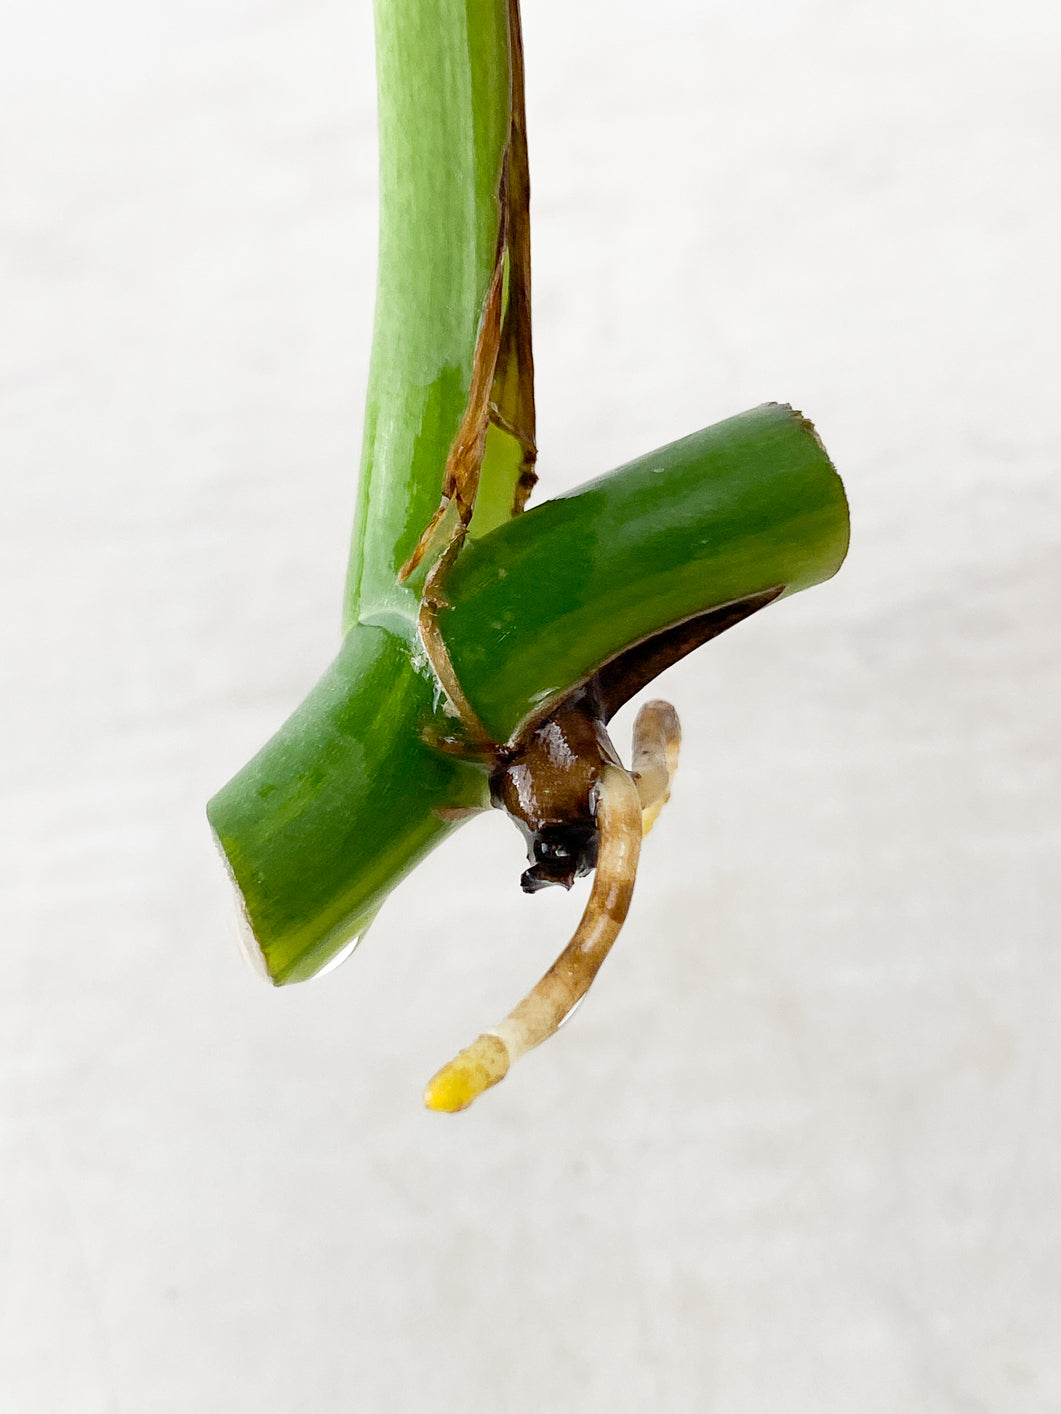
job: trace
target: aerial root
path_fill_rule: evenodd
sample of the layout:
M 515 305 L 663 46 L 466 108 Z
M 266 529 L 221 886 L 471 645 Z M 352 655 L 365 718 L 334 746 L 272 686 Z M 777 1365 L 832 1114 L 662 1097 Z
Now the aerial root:
M 671 784 L 677 768 L 681 737 L 680 723 L 674 706 L 658 698 L 645 704 L 638 713 L 633 730 L 632 771 L 643 811 L 643 835 L 647 836 L 664 805 L 669 800 Z
M 501 1081 L 513 1061 L 551 1036 L 585 994 L 621 930 L 631 903 L 643 829 L 641 796 L 630 775 L 620 766 L 606 765 L 598 781 L 595 813 L 600 842 L 596 873 L 586 909 L 568 945 L 539 982 L 500 1024 L 484 1034 L 435 1075 L 424 1091 L 425 1105 L 432 1110 L 454 1112 L 468 1107 L 482 1092 Z

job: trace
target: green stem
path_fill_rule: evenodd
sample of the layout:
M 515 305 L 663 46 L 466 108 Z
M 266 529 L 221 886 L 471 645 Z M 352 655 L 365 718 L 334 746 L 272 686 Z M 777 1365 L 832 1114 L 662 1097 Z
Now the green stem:
M 252 960 L 259 950 L 269 977 L 277 984 L 302 980 L 312 975 L 364 934 L 384 898 L 425 853 L 452 828 L 435 810 L 486 803 L 484 773 L 424 746 L 419 731 L 432 718 L 434 685 L 414 664 L 405 639 L 378 628 L 356 623 L 345 637 L 340 652 L 304 702 L 259 753 L 209 803 L 207 813 L 237 889 Z
M 500 741 L 513 733 L 521 720 L 570 691 L 621 649 L 692 615 L 782 584 L 791 593 L 835 574 L 847 546 L 847 510 L 840 482 L 810 425 L 789 409 L 770 404 L 682 440 L 503 525 L 466 552 L 451 579 L 452 608 L 445 612 L 443 630 L 466 692 Z M 424 745 L 424 732 L 452 729 L 427 666 L 415 653 L 405 615 L 384 611 L 351 629 L 334 663 L 288 723 L 210 804 L 209 814 L 273 981 L 289 982 L 314 974 L 366 928 L 388 892 L 454 826 L 436 812 L 486 805 L 484 771 Z
M 498 192 L 510 123 L 508 0 L 375 0 L 380 157 L 380 241 L 374 339 L 365 414 L 363 454 L 343 615 L 344 631 L 364 613 L 390 607 L 415 618 L 418 597 L 411 588 L 397 584 L 397 574 L 438 504 L 444 463 L 466 405 L 480 313 L 496 259 L 500 216 Z
M 842 485 L 811 425 L 787 407 L 771 404 L 737 416 L 633 461 L 625 467 L 525 513 L 465 550 L 446 586 L 454 605 L 439 620 L 457 674 L 471 703 L 497 741 L 510 740 L 529 716 L 540 716 L 594 670 L 627 647 L 706 610 L 783 585 L 786 595 L 829 578 L 840 567 L 848 545 L 848 514 Z
M 483 305 L 501 248 L 503 171 L 525 195 L 525 171 L 506 149 L 522 122 L 512 114 L 515 0 L 376 0 L 380 95 L 381 191 L 380 271 L 362 467 L 339 654 L 297 712 L 208 805 L 209 817 L 237 888 L 245 920 L 273 982 L 291 982 L 313 975 L 363 934 L 389 891 L 455 824 L 453 814 L 487 805 L 486 772 L 424 743 L 455 729 L 416 633 L 417 589 L 397 576 L 438 505 L 447 453 L 466 410 Z M 835 574 L 847 546 L 847 514 L 841 486 L 809 424 L 786 408 L 763 407 L 653 453 L 578 491 L 507 521 L 533 420 L 526 271 L 525 200 L 515 202 L 524 225 L 507 227 L 507 285 L 518 289 L 508 309 L 498 386 L 524 441 L 491 427 L 471 538 L 448 578 L 437 623 L 464 694 L 500 743 L 630 645 L 688 618 L 772 588 L 792 592 Z

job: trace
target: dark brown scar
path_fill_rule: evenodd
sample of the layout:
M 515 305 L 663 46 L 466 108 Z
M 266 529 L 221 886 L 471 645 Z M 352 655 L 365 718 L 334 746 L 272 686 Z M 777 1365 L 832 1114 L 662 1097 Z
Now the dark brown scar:
M 782 585 L 710 610 L 680 622 L 624 650 L 595 671 L 591 680 L 594 684 L 603 721 L 607 723 L 625 704 L 657 676 L 689 653 L 773 602 L 785 591 Z

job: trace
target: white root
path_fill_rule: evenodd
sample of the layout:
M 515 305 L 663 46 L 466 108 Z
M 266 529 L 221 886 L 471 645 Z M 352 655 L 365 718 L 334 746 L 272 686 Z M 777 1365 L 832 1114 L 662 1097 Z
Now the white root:
M 604 767 L 597 785 L 596 820 L 600 838 L 597 869 L 587 906 L 571 941 L 541 980 L 500 1024 L 484 1034 L 438 1072 L 426 1088 L 423 1099 L 429 1109 L 451 1112 L 462 1110 L 504 1077 L 513 1061 L 552 1035 L 588 990 L 621 929 L 630 907 L 643 830 L 641 796 L 629 774 L 619 766 L 609 765 Z
M 644 705 L 639 711 L 633 730 L 632 773 L 636 784 L 643 812 L 643 835 L 648 834 L 669 797 L 672 781 L 677 768 L 681 737 L 680 723 L 674 706 L 657 698 Z

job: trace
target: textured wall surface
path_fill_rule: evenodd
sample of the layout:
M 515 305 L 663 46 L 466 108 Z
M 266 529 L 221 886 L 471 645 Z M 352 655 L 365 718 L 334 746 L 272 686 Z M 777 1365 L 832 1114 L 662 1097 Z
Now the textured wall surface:
M 243 967 L 202 804 L 294 707 L 335 648 L 370 333 L 375 259 L 374 97 L 369 0 L 7 2 L 0 60 L 0 457 L 2 461 L 3 983 L 0 992 L 0 1406 L 14 1414 L 335 1414 L 352 1409 L 833 1414 L 1038 1414 L 1061 1408 L 1061 842 L 1058 296 L 1061 25 L 1055 5 L 1015 3 L 669 0 L 601 6 L 533 0 L 526 13 L 543 495 L 768 398 L 794 402 L 816 420 L 853 503 L 853 550 L 839 578 L 738 628 L 663 680 L 686 728 L 674 799 L 650 840 L 628 930 L 576 1020 L 465 1117 L 423 1113 L 419 1088 L 440 1062 L 508 1008 L 563 942 L 582 899 L 519 895 L 520 840 L 499 816 L 475 821 L 392 898 L 356 958 L 321 982 L 273 993 Z

